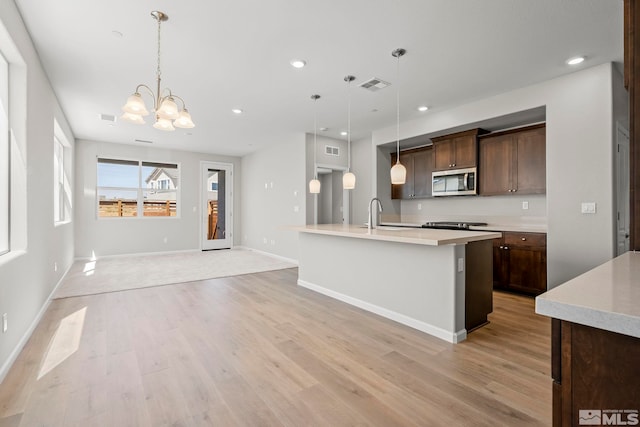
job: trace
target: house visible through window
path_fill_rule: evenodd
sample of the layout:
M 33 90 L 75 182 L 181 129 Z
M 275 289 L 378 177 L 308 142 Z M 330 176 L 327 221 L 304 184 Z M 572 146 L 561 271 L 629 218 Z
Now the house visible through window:
M 71 218 L 72 199 L 71 192 L 69 174 L 72 169 L 71 161 L 72 157 L 70 154 L 71 148 L 64 135 L 58 123 L 54 119 L 54 180 L 54 224 L 70 222 Z
M 97 183 L 98 217 L 124 217 L 177 216 L 177 205 L 179 186 L 179 168 L 177 164 L 161 163 L 131 160 L 105 159 L 98 159 L 97 170 Z
M 8 72 L 9 70 L 8 63 L 0 53 L 0 254 L 4 254 L 10 250 L 10 197 L 10 152 L 9 145 L 8 102 L 8 89 L 9 77 Z

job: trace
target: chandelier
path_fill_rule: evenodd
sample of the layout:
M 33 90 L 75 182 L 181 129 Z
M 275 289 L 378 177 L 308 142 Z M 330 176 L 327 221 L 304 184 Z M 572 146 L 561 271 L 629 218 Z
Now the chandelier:
M 153 111 L 155 115 L 155 119 L 154 128 L 166 131 L 174 131 L 175 127 L 182 128 L 192 128 L 195 126 L 182 98 L 172 93 L 170 89 L 166 88 L 161 90 L 161 69 L 160 65 L 161 27 L 161 23 L 168 20 L 168 15 L 159 11 L 152 11 L 151 14 L 158 24 L 157 51 L 157 73 L 156 77 L 157 85 L 157 90 L 155 94 L 147 85 L 141 84 L 136 87 L 135 93 L 128 97 L 126 104 L 122 107 L 123 113 L 121 119 L 134 124 L 145 124 L 143 117 L 149 115 L 148 111 L 140 93 L 140 89 L 145 89 L 151 96 L 153 100 Z M 179 110 L 175 100 L 180 100 L 182 108 Z

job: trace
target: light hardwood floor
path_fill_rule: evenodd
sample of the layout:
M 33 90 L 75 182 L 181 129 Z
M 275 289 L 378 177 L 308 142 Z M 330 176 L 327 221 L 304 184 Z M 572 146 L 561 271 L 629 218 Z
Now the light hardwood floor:
M 205 281 L 54 300 L 0 388 L 0 427 L 34 426 L 316 426 L 368 425 L 385 426 L 546 426 L 551 425 L 550 320 L 534 314 L 534 299 L 496 292 L 490 324 L 470 334 L 466 341 L 456 346 L 297 286 L 297 268 Z

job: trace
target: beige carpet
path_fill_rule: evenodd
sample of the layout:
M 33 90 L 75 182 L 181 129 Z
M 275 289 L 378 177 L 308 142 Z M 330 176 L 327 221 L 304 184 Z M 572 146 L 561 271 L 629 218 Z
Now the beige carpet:
M 118 291 L 201 280 L 213 278 L 231 276 L 297 267 L 296 265 L 258 252 L 244 249 L 225 250 L 159 255 L 151 255 L 108 258 L 95 261 L 78 261 L 74 263 L 56 292 L 54 299 Z

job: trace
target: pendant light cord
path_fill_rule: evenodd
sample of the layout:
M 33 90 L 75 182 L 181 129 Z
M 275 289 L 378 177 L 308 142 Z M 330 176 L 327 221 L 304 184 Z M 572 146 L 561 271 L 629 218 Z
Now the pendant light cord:
M 348 139 L 348 167 L 347 172 L 350 172 L 351 160 L 351 92 L 350 88 L 351 86 L 351 76 L 349 76 L 348 79 L 348 135 L 347 133 Z
M 397 160 L 396 164 L 400 164 L 399 157 L 399 140 L 400 118 L 400 89 L 399 84 L 400 86 L 400 53 L 397 56 L 397 79 L 398 83 L 397 90 L 397 127 L 396 131 L 397 135 Z
M 316 104 L 318 97 L 317 95 L 313 97 L 314 99 L 314 179 L 318 180 L 317 179 L 317 159 L 316 161 L 317 155 L 317 108 Z

